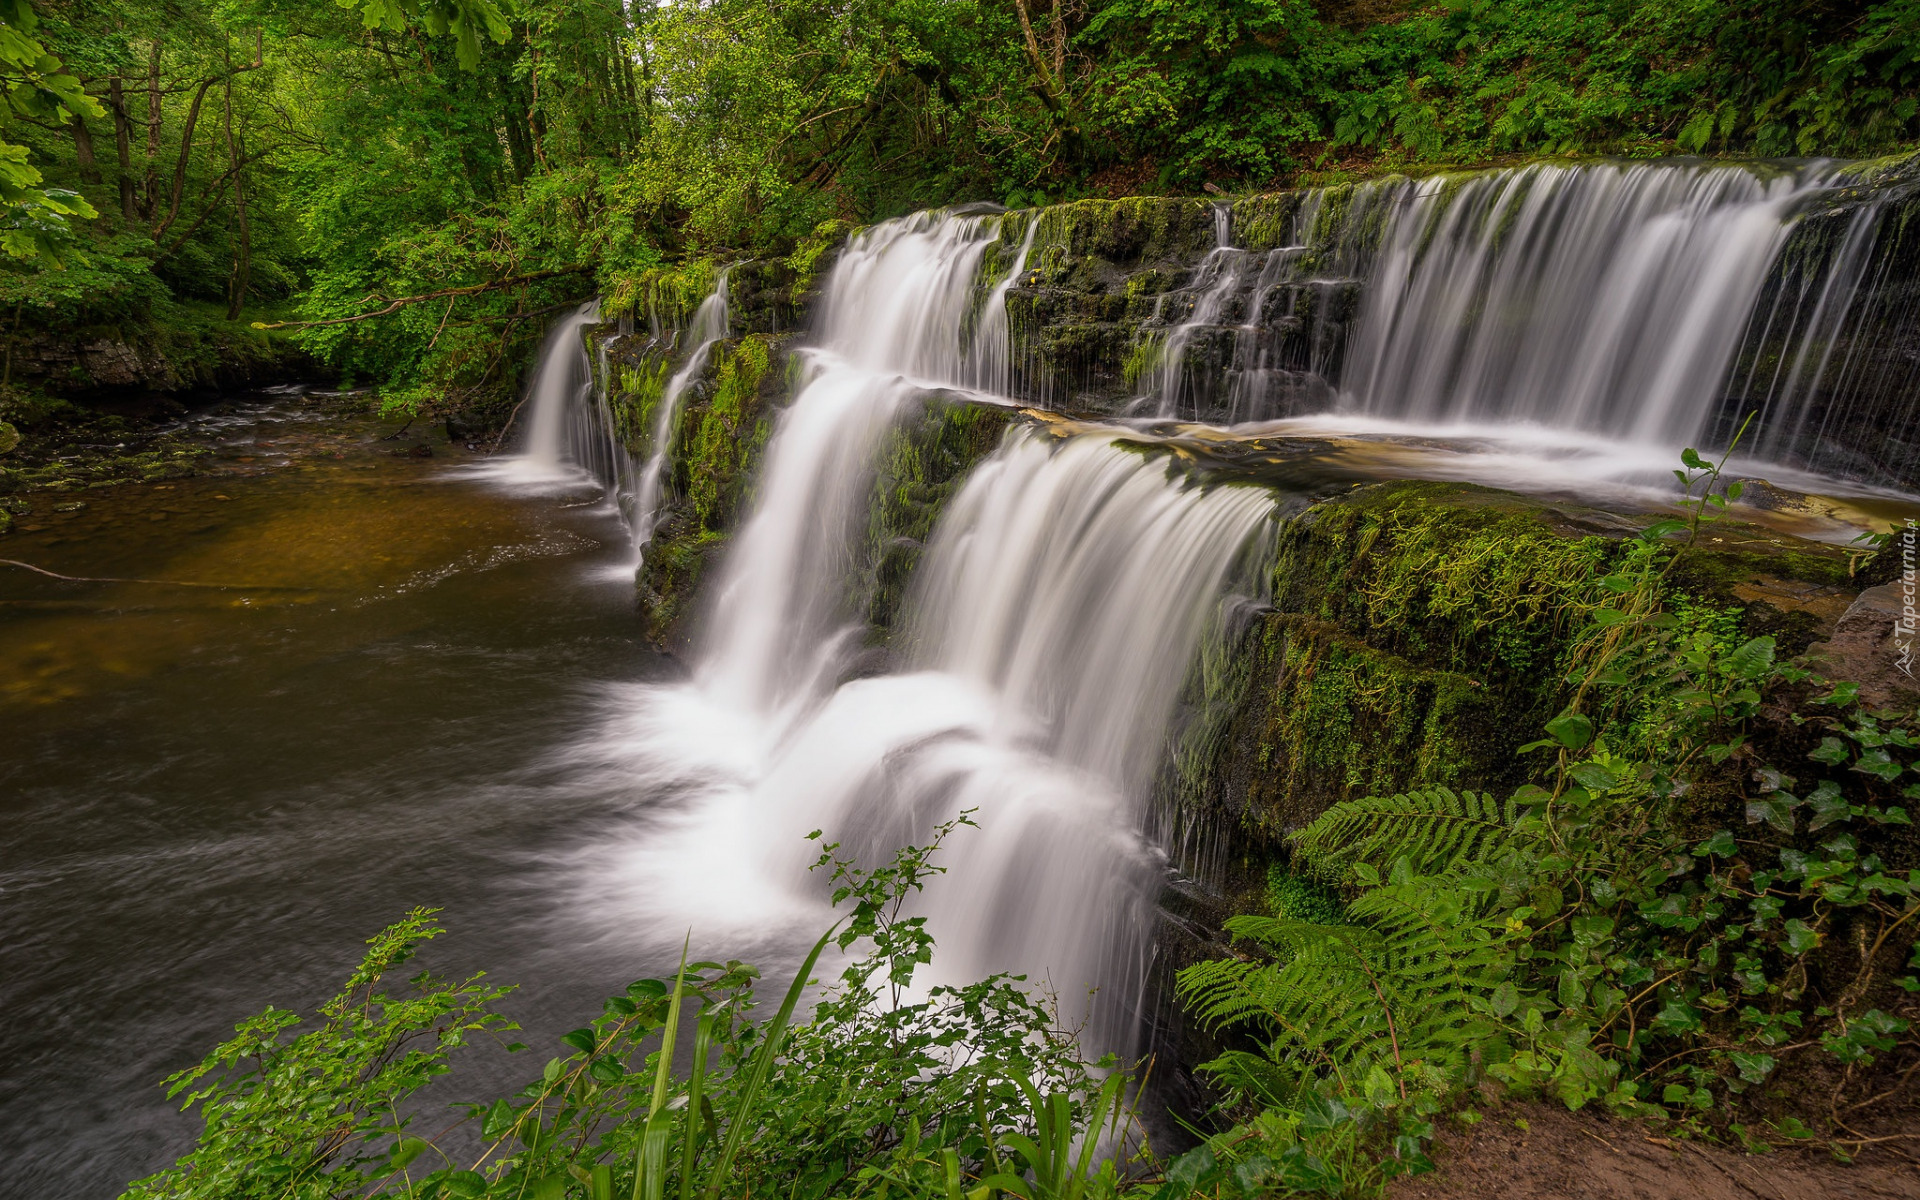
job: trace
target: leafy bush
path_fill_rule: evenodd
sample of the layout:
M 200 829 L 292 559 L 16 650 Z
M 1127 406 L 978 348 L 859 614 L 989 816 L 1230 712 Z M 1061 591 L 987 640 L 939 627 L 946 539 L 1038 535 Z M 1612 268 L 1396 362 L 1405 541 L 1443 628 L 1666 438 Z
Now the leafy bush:
M 1259 1051 L 1231 1050 L 1206 1064 L 1243 1122 L 1210 1141 L 1185 1177 L 1196 1187 L 1256 1160 L 1294 1190 L 1366 1195 L 1396 1173 L 1424 1169 L 1430 1115 L 1486 1080 L 1579 1107 L 1593 1102 L 1756 1146 L 1813 1136 L 1808 1117 L 1842 1158 L 1875 1140 L 1855 1126 L 1891 1093 L 1868 1081 L 1913 1071 L 1915 994 L 1920 991 L 1920 882 L 1904 803 L 1920 795 L 1920 716 L 1862 709 L 1854 684 L 1822 686 L 1807 668 L 1776 662 L 1770 637 L 1738 641 L 1724 615 L 1665 603 L 1665 580 L 1676 558 L 1739 492 L 1737 483 L 1718 491 L 1718 465 L 1686 451 L 1687 520 L 1660 521 L 1633 539 L 1591 580 L 1586 625 L 1567 674 L 1572 704 L 1530 749 L 1555 755 L 1546 786 L 1526 786 L 1506 800 L 1438 789 L 1339 804 L 1294 837 L 1294 867 L 1343 889 L 1349 926 L 1243 916 L 1227 926 L 1253 953 L 1186 968 L 1178 986 L 1203 1022 L 1253 1034 Z M 1798 777 L 1769 764 L 1771 747 L 1792 744 L 1797 729 L 1818 736 Z M 1752 729 L 1769 692 L 1798 706 L 1764 745 Z M 1789 1069 L 1801 1083 L 1796 1097 L 1769 1081 Z M 1747 779 L 1723 800 L 1703 785 Z
M 490 1009 L 508 989 L 417 976 L 409 997 L 378 991 L 383 978 L 440 930 L 423 909 L 382 932 L 343 992 L 320 1008 L 316 1027 L 287 1039 L 301 1018 L 270 1007 L 198 1065 L 168 1081 L 206 1121 L 198 1147 L 172 1168 L 131 1185 L 128 1198 L 372 1196 L 459 1197 L 709 1198 L 765 1194 L 855 1197 L 904 1193 L 957 1198 L 963 1179 L 1034 1200 L 1075 1200 L 1113 1193 L 1119 1182 L 1112 1162 L 1095 1165 L 1096 1150 L 1123 1130 L 1125 1072 L 1085 1065 L 1049 1013 L 1008 976 L 908 999 L 912 979 L 934 950 L 922 918 L 904 916 L 902 906 L 932 872 L 931 856 L 965 816 L 875 870 L 863 870 L 825 845 L 820 860 L 847 915 L 816 942 L 770 1018 L 756 1015 L 758 972 L 744 963 L 682 962 L 669 980 L 640 980 L 606 1001 L 601 1017 L 561 1038 L 569 1053 L 548 1059 L 538 1078 L 514 1095 L 462 1106 L 484 1149 L 463 1166 L 442 1147 L 452 1130 L 419 1136 L 406 1101 L 447 1068 L 450 1054 L 477 1036 L 497 1037 L 516 1027 Z M 820 996 L 807 1023 L 792 1022 L 815 965 L 828 944 L 866 948 Z M 673 1066 L 692 1024 L 690 1069 L 683 1079 Z

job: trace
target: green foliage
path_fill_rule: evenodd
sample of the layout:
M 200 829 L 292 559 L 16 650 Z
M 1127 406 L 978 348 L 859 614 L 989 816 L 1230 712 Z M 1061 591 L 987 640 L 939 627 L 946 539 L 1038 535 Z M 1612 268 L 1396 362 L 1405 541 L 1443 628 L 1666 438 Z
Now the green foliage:
M 1366 1194 L 1418 1159 L 1422 1120 L 1467 1086 L 1489 1080 L 1578 1107 L 1594 1102 L 1763 1146 L 1756 1111 L 1785 1137 L 1812 1136 L 1800 1120 L 1780 1114 L 1779 1075 L 1823 1079 L 1816 1053 L 1843 1073 L 1801 1102 L 1843 1157 L 1866 1143 L 1845 1114 L 1885 1098 L 1884 1086 L 1855 1077 L 1878 1065 L 1912 1063 L 1920 883 L 1905 803 L 1920 795 L 1920 713 L 1862 711 L 1854 684 L 1809 693 L 1810 671 L 1776 659 L 1771 638 L 1743 638 L 1729 613 L 1666 600 L 1672 564 L 1739 492 L 1720 485 L 1719 466 L 1688 449 L 1679 475 L 1686 518 L 1656 522 L 1584 578 L 1567 708 L 1529 750 L 1554 755 L 1545 779 L 1505 799 L 1436 789 L 1338 804 L 1294 836 L 1294 862 L 1346 893 L 1345 926 L 1248 916 L 1229 925 L 1260 952 L 1187 968 L 1178 984 L 1202 1020 L 1254 1034 L 1260 1050 L 1233 1050 L 1204 1066 L 1229 1088 L 1242 1122 L 1204 1147 L 1207 1170 L 1312 1154 L 1327 1174 L 1288 1184 L 1298 1190 Z M 1795 736 L 1776 727 L 1764 743 L 1753 732 L 1767 694 L 1798 697 L 1787 727 L 1818 734 L 1807 784 L 1769 763 L 1767 749 Z M 1309 1106 L 1368 1114 L 1350 1130 L 1303 1133 Z
M 1325 925 L 1344 923 L 1346 919 L 1345 906 L 1335 891 L 1309 878 L 1294 873 L 1282 864 L 1275 864 L 1269 871 L 1267 883 L 1267 902 L 1273 915 Z
M 83 90 L 82 84 L 34 35 L 40 22 L 28 0 L 0 1 L 0 84 L 5 86 L 5 105 L 0 107 L 0 130 L 19 119 L 40 123 L 79 120 L 104 113 L 97 101 Z M 72 236 L 68 218 L 92 219 L 98 215 L 84 197 L 67 188 L 43 187 L 44 174 L 29 161 L 29 147 L 0 140 L 0 250 L 17 259 L 40 259 L 59 267 Z
M 1349 871 L 1363 865 L 1376 873 L 1390 869 L 1403 857 L 1412 870 L 1422 875 L 1442 875 L 1462 865 L 1489 859 L 1509 849 L 1515 838 L 1515 802 L 1437 787 L 1404 795 L 1365 798 L 1338 804 L 1295 837 L 1296 853 L 1321 876 L 1344 881 Z
M 206 1119 L 200 1144 L 175 1167 L 133 1185 L 129 1197 L 328 1197 L 346 1194 L 427 1197 L 719 1198 L 763 1194 L 956 1197 L 963 1182 L 1034 1200 L 1098 1200 L 1119 1186 L 1113 1164 L 1094 1164 L 1097 1147 L 1127 1122 L 1124 1071 L 1095 1076 L 1047 1010 L 1008 976 L 913 997 L 913 979 L 935 950 L 923 918 L 906 915 L 906 903 L 939 868 L 931 860 L 944 839 L 971 821 L 964 815 L 870 870 L 823 845 L 819 862 L 845 915 L 815 943 L 770 1018 L 756 1014 L 758 972 L 744 963 L 681 962 L 669 979 L 640 980 L 607 1000 L 599 1018 L 561 1038 L 564 1048 L 517 1094 L 461 1106 L 482 1150 L 464 1166 L 450 1158 L 446 1133 L 414 1135 L 407 1101 L 475 1033 L 494 1035 L 516 1028 L 488 1010 L 506 990 L 417 978 L 413 997 L 377 992 L 380 977 L 439 931 L 422 910 L 384 932 L 343 993 L 321 1008 L 318 1027 L 286 1042 L 299 1017 L 270 1007 L 196 1068 L 169 1081 Z M 827 946 L 861 951 L 820 994 L 808 1021 L 794 1021 Z
M 448 1055 L 476 1034 L 493 1035 L 516 1027 L 489 1010 L 509 989 L 482 986 L 479 975 L 459 983 L 421 975 L 412 980 L 413 995 L 397 996 L 380 989 L 385 977 L 441 931 L 430 910 L 418 909 L 367 942 L 371 948 L 342 991 L 319 1008 L 316 1027 L 287 1038 L 303 1021 L 296 1013 L 270 1007 L 237 1027 L 236 1034 L 197 1065 L 168 1078 L 168 1094 L 199 1105 L 206 1125 L 197 1147 L 172 1168 L 131 1185 L 128 1197 L 332 1197 L 400 1169 L 423 1147 L 399 1105 L 433 1078 L 446 1072 Z

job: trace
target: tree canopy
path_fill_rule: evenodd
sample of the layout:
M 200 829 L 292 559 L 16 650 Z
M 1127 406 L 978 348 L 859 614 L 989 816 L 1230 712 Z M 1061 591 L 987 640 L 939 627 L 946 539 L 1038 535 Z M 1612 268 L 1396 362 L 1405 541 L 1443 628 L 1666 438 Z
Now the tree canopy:
M 22 321 L 84 326 L 163 321 L 181 304 L 219 310 L 230 320 L 299 320 L 312 352 L 398 396 L 459 396 L 502 387 L 543 313 L 688 254 L 785 252 L 824 220 L 868 221 L 926 205 L 980 199 L 1019 204 L 1081 195 L 1270 186 L 1314 172 L 1471 163 L 1524 154 L 1868 155 L 1906 148 L 1920 132 L 1920 0 L 1502 0 L 1454 0 L 1426 7 L 1394 0 L 434 0 L 0 0 L 0 67 L 9 91 L 0 143 L 0 308 Z M 349 320 L 418 297 L 376 320 Z

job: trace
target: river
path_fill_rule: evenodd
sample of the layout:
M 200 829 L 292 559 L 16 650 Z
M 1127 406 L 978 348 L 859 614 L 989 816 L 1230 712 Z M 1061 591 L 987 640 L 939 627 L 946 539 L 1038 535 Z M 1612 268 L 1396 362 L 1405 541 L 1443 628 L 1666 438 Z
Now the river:
M 248 397 L 199 423 L 218 448 L 210 475 L 170 483 L 34 496 L 0 555 L 65 575 L 249 585 L 218 589 L 146 583 L 70 583 L 0 567 L 0 815 L 0 1012 L 0 1136 L 12 1149 L 0 1196 L 102 1197 L 176 1157 L 199 1127 L 164 1098 L 160 1078 L 196 1060 L 240 1019 L 267 1005 L 312 1006 L 346 977 L 365 938 L 413 905 L 441 905 L 450 929 L 425 960 L 446 973 L 485 969 L 524 987 L 508 1005 L 542 1044 L 598 1009 L 597 998 L 646 972 L 618 949 L 571 925 L 560 896 L 569 852 L 624 797 L 555 785 L 554 750 L 591 717 L 606 684 L 670 677 L 677 668 L 634 637 L 627 532 L 613 513 L 564 490 L 519 495 L 472 477 L 463 451 L 435 436 L 430 459 L 405 452 L 422 440 L 379 441 L 393 427 L 288 397 Z M 467 1076 L 483 1094 L 538 1068 L 495 1053 Z

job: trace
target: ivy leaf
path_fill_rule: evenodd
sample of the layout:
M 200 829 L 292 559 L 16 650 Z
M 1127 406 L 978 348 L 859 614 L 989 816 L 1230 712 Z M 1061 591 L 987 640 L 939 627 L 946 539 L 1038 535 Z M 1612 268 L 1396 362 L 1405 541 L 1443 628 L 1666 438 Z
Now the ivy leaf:
M 1799 918 L 1786 920 L 1783 928 L 1786 938 L 1786 949 L 1795 956 L 1803 955 L 1821 942 L 1820 932 Z
M 1827 696 L 1815 699 L 1814 703 L 1827 704 L 1843 707 L 1850 706 L 1858 701 L 1859 686 L 1858 682 L 1841 682 L 1834 685 L 1833 690 Z
M 1667 1002 L 1650 1024 L 1654 1030 L 1663 1034 L 1681 1034 L 1694 1032 L 1702 1028 L 1702 1016 L 1700 1011 L 1679 998 Z
M 1730 831 L 1722 829 L 1715 832 L 1712 836 L 1695 847 L 1692 852 L 1696 857 L 1712 856 L 1724 858 L 1731 858 L 1739 852 L 1734 838 Z
M 1729 1056 L 1741 1079 L 1749 1083 L 1761 1083 L 1772 1073 L 1776 1065 L 1776 1060 L 1767 1054 L 1733 1051 Z
M 1887 751 L 1883 748 L 1876 748 L 1865 751 L 1851 769 L 1855 771 L 1872 775 L 1886 782 L 1890 782 L 1899 776 L 1904 768 L 1902 764 L 1892 761 Z
M 1847 748 L 1835 737 L 1822 737 L 1818 746 L 1807 756 L 1816 762 L 1825 762 L 1831 766 L 1838 766 L 1847 759 Z
M 1798 802 L 1787 793 L 1777 792 L 1763 798 L 1749 800 L 1745 807 L 1746 820 L 1749 825 L 1764 822 L 1780 832 L 1790 834 L 1794 831 L 1795 825 L 1792 808 Z

